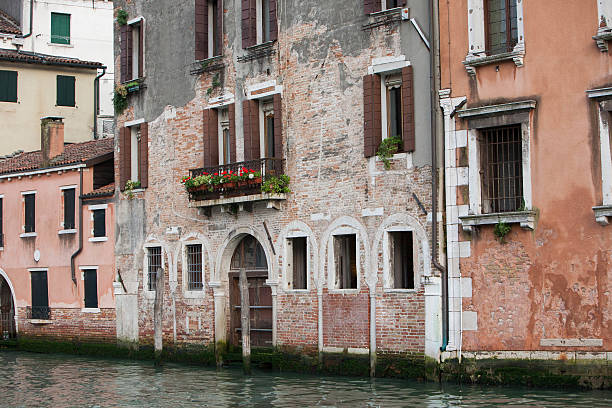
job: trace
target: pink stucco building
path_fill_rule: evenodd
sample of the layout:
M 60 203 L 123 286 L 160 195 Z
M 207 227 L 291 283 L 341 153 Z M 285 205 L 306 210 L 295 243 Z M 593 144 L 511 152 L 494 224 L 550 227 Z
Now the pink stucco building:
M 115 305 L 113 292 L 114 270 L 114 204 L 113 139 L 71 144 L 64 144 L 64 125 L 61 118 L 43 118 L 41 125 L 41 150 L 17 154 L 0 162 L 0 209 L 1 213 L 0 278 L 0 301 L 2 317 L 2 336 L 40 336 L 70 339 L 113 339 L 115 335 Z

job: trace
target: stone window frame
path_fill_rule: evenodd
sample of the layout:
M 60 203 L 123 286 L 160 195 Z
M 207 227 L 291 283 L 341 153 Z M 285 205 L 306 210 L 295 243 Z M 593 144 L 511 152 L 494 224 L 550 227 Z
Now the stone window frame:
M 612 88 L 600 88 L 586 91 L 590 100 L 594 100 L 597 104 L 597 113 L 598 131 L 600 146 L 601 174 L 602 180 L 602 201 L 601 205 L 592 207 L 595 217 L 596 222 L 603 226 L 609 225 L 612 218 L 612 154 L 611 149 L 612 145 L 610 123 L 612 116 Z M 608 134 L 607 138 L 602 136 Z
M 206 278 L 206 268 L 207 264 L 206 259 L 206 249 L 205 242 L 197 237 L 189 236 L 181 241 L 181 253 L 182 269 L 181 273 L 182 279 L 182 286 L 183 294 L 185 298 L 201 299 L 207 297 L 206 288 L 207 281 Z M 202 290 L 190 290 L 188 285 L 189 281 L 188 271 L 187 248 L 188 245 L 201 245 L 202 253 Z M 162 263 L 163 261 L 163 254 L 162 256 Z
M 334 294 L 358 294 L 362 288 L 361 283 L 362 271 L 361 258 L 362 254 L 363 238 L 359 230 L 351 226 L 342 226 L 335 229 L 331 233 L 327 244 L 328 260 L 327 264 L 328 268 L 328 280 L 327 284 L 329 293 Z M 336 268 L 334 246 L 334 238 L 339 235 L 355 235 L 356 243 L 356 262 L 357 288 L 340 289 L 335 287 Z
M 382 247 L 383 255 L 383 291 L 386 293 L 417 293 L 421 284 L 421 276 L 424 276 L 424 267 L 423 262 L 428 259 L 428 255 L 427 250 L 418 238 L 418 232 L 413 228 L 407 225 L 398 225 L 386 228 L 383 233 Z M 413 272 L 414 288 L 395 288 L 394 285 L 393 273 L 391 269 L 391 265 L 392 259 L 390 251 L 390 241 L 392 232 L 411 232 L 413 244 Z
M 106 225 L 108 221 L 108 218 L 106 213 L 108 208 L 108 204 L 98 204 L 94 205 L 88 205 L 88 211 L 90 211 L 91 230 L 90 231 L 91 235 L 88 242 L 103 242 L 108 241 L 108 232 L 109 230 Z M 105 210 L 105 236 L 101 237 L 95 237 L 94 232 L 94 210 Z
M 157 240 L 147 242 L 143 246 L 143 266 L 142 270 L 143 278 L 143 291 L 145 299 L 155 299 L 155 291 L 149 290 L 148 257 L 148 248 L 159 247 L 161 248 L 161 264 L 163 269 L 165 267 L 167 247 Z
M 468 0 L 467 18 L 468 22 L 468 53 L 463 63 L 467 71 L 470 76 L 476 76 L 476 68 L 480 66 L 492 64 L 512 60 L 517 67 L 522 67 L 524 62 L 525 52 L 525 37 L 523 5 L 524 0 L 517 0 L 517 22 L 518 40 L 512 51 L 504 53 L 486 56 L 486 45 L 487 41 L 485 33 L 486 20 L 484 2 L 487 0 Z
M 510 223 L 519 223 L 522 228 L 533 230 L 535 226 L 535 212 L 533 211 L 532 192 L 530 143 L 531 137 L 532 113 L 536 107 L 536 100 L 525 100 L 503 104 L 464 109 L 457 112 L 459 118 L 467 120 L 468 128 L 468 163 L 469 191 L 469 208 L 468 215 L 459 217 L 464 230 L 471 232 L 473 227 L 496 224 L 500 222 Z M 480 161 L 480 147 L 478 141 L 479 129 L 517 124 L 521 123 L 522 139 L 523 197 L 526 210 L 513 212 L 482 214 L 482 203 Z
M 612 0 L 597 0 L 598 15 L 598 19 L 596 23 L 596 34 L 592 37 L 595 41 L 601 52 L 608 52 L 608 43 L 612 38 Z
M 283 290 L 288 293 L 308 293 L 312 288 L 311 282 L 312 260 L 311 260 L 313 252 L 311 236 L 307 232 L 299 230 L 289 232 L 284 238 L 283 243 L 283 252 L 285 260 L 289 259 L 288 257 L 289 249 L 288 240 L 295 238 L 306 238 L 306 289 L 299 289 L 289 288 L 289 284 L 292 280 L 292 270 L 289 270 L 287 261 L 283 262 L 282 276 Z

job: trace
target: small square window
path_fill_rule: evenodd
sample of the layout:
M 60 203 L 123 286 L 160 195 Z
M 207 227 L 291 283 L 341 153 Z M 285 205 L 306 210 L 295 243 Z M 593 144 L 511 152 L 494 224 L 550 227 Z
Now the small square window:
M 186 245 L 187 259 L 188 290 L 192 291 L 195 290 L 201 291 L 203 288 L 203 275 L 202 252 L 202 246 L 203 245 L 199 244 Z
M 414 274 L 414 263 L 413 240 L 413 235 L 411 231 L 401 231 L 399 232 L 390 232 L 389 235 L 391 265 L 393 288 L 398 289 L 415 289 Z
M 57 75 L 57 99 L 56 104 L 60 106 L 75 107 L 75 76 L 69 76 Z
M 357 289 L 358 285 L 356 253 L 356 234 L 349 234 L 347 235 L 338 235 L 334 236 L 334 249 L 335 271 L 335 289 Z
M 93 223 L 94 227 L 93 232 L 94 237 L 106 237 L 105 219 L 105 215 L 106 209 L 97 209 L 92 211 L 93 213 Z

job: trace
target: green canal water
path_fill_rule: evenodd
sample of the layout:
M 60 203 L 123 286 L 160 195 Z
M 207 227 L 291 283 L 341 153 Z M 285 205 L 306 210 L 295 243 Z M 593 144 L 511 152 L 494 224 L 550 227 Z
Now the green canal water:
M 538 390 L 523 388 L 489 388 L 423 383 L 400 380 L 338 377 L 326 377 L 262 371 L 255 371 L 252 376 L 246 376 L 238 369 L 217 370 L 205 367 L 169 364 L 157 368 L 150 362 L 114 360 L 60 355 L 35 354 L 0 350 L 0 407 L 7 407 L 485 407 L 504 406 L 527 407 L 612 407 L 612 392 L 593 391 L 585 392 L 570 390 Z

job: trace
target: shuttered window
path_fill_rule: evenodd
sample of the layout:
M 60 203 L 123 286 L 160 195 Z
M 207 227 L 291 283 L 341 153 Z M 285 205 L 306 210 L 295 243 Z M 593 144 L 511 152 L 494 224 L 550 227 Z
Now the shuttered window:
M 48 300 L 48 292 L 47 271 L 31 271 L 31 290 L 32 304 L 31 319 L 48 319 L 50 315 Z
M 69 76 L 57 75 L 57 100 L 56 104 L 59 106 L 75 107 L 75 76 Z
M 63 189 L 64 213 L 64 229 L 75 229 L 75 188 L 69 189 Z
M 70 14 L 56 13 L 51 13 L 51 43 L 60 44 L 70 44 Z
M 244 49 L 260 43 L 277 40 L 278 36 L 277 11 L 277 0 L 242 0 L 242 45 Z
M 93 269 L 89 270 L 83 270 L 84 288 L 84 293 L 85 297 L 84 300 L 84 304 L 85 308 L 98 308 L 98 302 L 97 279 L 97 271 Z
M 375 156 L 379 145 L 382 139 L 381 116 L 381 79 L 379 75 L 374 74 L 364 76 L 363 80 L 364 94 L 364 157 L 370 157 Z
M 0 70 L 0 102 L 17 102 L 17 87 L 18 71 L 12 71 Z
M 94 237 L 106 237 L 105 220 L 105 215 L 106 209 L 98 209 L 93 211 Z
M 35 194 L 25 194 L 24 197 L 24 209 L 25 216 L 24 231 L 27 233 L 35 232 Z

